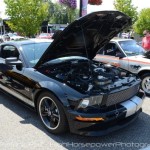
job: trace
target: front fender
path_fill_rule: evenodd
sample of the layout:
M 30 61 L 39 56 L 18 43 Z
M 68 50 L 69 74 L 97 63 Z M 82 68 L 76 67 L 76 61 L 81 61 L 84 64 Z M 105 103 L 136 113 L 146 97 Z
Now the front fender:
M 78 100 L 84 97 L 86 95 L 81 94 L 75 90 L 71 88 L 65 84 L 62 83 L 58 84 L 54 82 L 48 81 L 43 81 L 38 84 L 41 86 L 41 89 L 45 89 L 55 94 L 55 96 L 59 99 L 61 103 L 63 103 L 64 106 L 69 106 L 69 101 L 68 103 L 69 98 L 71 100 Z
M 150 66 L 144 66 L 146 67 L 142 67 L 138 70 L 138 74 L 142 74 L 142 72 L 149 72 L 150 70 Z
M 150 71 L 150 66 L 144 66 L 146 67 L 141 67 L 138 72 L 138 73 L 144 71 Z

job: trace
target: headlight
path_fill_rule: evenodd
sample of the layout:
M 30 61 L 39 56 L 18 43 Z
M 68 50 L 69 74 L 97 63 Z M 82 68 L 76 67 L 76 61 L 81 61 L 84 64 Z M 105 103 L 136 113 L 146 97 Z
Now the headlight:
M 92 97 L 86 98 L 82 100 L 79 104 L 78 108 L 86 108 L 90 106 L 93 106 L 100 105 L 102 101 L 103 96 L 94 96 Z

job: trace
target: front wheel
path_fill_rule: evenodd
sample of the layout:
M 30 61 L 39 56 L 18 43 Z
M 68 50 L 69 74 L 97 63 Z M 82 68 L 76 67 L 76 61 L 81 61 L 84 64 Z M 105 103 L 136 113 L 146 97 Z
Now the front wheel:
M 150 73 L 147 73 L 145 74 L 141 77 L 142 81 L 141 83 L 141 87 L 145 93 L 146 95 L 150 96 Z
M 52 94 L 48 92 L 43 92 L 39 97 L 37 102 L 37 106 L 38 114 L 43 124 L 49 132 L 56 134 L 58 134 L 66 132 L 68 128 L 68 125 L 65 113 L 62 105 L 56 97 Z

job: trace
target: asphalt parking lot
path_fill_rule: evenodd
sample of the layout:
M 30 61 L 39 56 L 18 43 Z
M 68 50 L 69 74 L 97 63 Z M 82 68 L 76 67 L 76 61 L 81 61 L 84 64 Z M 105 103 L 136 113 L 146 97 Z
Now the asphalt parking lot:
M 36 113 L 30 110 L 30 109 L 19 103 L 12 98 L 5 95 L 2 92 L 0 95 L 0 150 L 27 150 L 25 149 L 35 150 L 33 149 L 40 150 L 42 149 L 47 150 L 67 149 L 73 150 L 86 149 L 90 150 L 90 149 L 94 150 L 102 148 L 104 150 L 134 150 L 145 149 L 149 150 L 150 148 L 150 98 L 146 97 L 144 103 L 143 107 L 143 111 L 140 115 L 136 121 L 127 127 L 118 131 L 102 137 L 85 137 L 72 134 L 68 133 L 64 135 L 53 135 L 47 132 L 41 124 Z

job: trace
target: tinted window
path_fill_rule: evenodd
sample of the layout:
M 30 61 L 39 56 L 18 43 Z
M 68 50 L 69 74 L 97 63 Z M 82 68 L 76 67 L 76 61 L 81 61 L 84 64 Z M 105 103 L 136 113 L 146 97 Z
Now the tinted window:
M 24 54 L 26 58 L 29 63 L 30 67 L 36 66 L 35 65 L 38 61 L 42 55 L 48 47 L 50 44 L 51 43 L 45 42 L 45 43 L 43 42 L 41 43 L 37 43 L 22 45 L 22 47 Z

